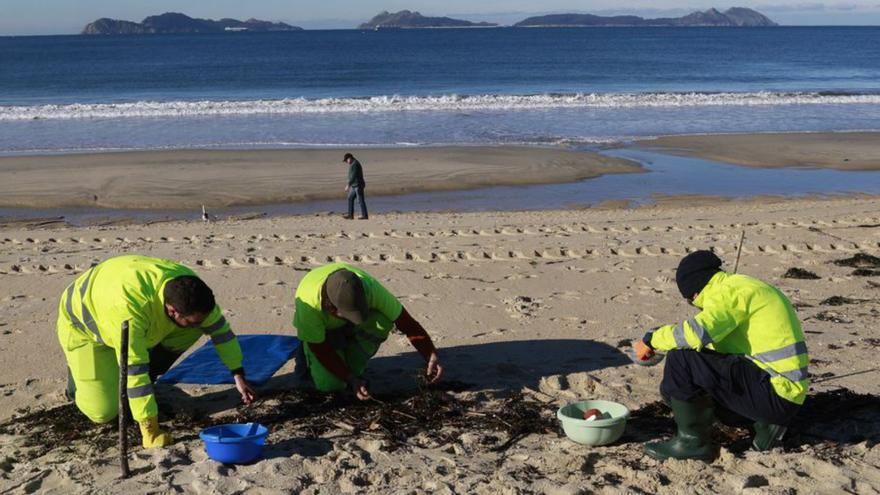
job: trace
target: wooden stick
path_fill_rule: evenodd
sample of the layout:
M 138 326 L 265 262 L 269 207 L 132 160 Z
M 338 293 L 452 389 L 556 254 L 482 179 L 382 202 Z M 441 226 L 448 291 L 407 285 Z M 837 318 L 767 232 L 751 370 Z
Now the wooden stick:
M 736 274 L 738 269 L 738 266 L 740 259 L 741 252 L 744 240 L 745 233 L 745 229 L 741 233 L 741 235 L 737 251 L 736 259 L 734 268 L 733 273 Z
M 330 421 L 333 425 L 339 428 L 350 432 L 354 432 L 356 429 L 355 427 L 349 424 L 342 421 Z
M 130 477 L 130 471 L 128 461 L 127 413 L 127 401 L 128 397 L 127 388 L 128 364 L 129 328 L 129 321 L 125 320 L 122 324 L 120 345 L 119 388 L 118 431 L 118 446 L 120 454 L 121 476 L 124 479 Z

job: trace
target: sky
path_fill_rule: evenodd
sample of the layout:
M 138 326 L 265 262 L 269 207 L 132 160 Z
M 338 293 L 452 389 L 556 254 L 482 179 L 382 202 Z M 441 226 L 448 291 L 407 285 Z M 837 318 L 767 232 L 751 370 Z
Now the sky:
M 449 0 L 442 1 L 410 0 L 324 0 L 319 2 L 298 0 L 176 0 L 0 0 L 0 35 L 78 34 L 85 24 L 103 16 L 139 22 L 146 16 L 171 11 L 184 13 L 193 17 L 214 18 L 229 17 L 243 19 L 254 17 L 262 20 L 281 21 L 309 29 L 339 29 L 352 28 L 381 11 L 418 10 L 424 15 L 456 17 L 474 21 L 488 21 L 508 25 L 529 16 L 551 13 L 593 13 L 601 15 L 632 14 L 648 17 L 676 16 L 713 7 L 723 10 L 732 6 L 751 7 L 783 25 L 880 25 L 880 0 L 856 0 L 824 3 L 799 0 L 730 0 L 730 4 L 714 3 L 710 0 L 658 0 L 654 1 L 574 0 Z

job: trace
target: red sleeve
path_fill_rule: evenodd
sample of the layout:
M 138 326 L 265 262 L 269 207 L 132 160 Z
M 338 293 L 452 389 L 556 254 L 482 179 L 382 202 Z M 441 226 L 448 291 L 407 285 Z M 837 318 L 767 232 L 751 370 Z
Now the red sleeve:
M 351 377 L 352 373 L 347 365 L 329 344 L 325 342 L 319 343 L 306 343 L 322 365 L 335 376 L 341 380 L 347 383 Z
M 404 307 L 399 317 L 394 323 L 399 330 L 406 335 L 412 345 L 427 362 L 432 354 L 437 351 L 430 337 L 425 330 L 408 312 Z

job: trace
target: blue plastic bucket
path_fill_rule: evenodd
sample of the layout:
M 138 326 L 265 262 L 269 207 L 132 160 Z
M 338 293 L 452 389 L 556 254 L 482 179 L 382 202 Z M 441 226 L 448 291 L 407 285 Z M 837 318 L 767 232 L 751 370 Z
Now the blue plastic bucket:
M 268 428 L 258 423 L 249 423 L 245 424 L 228 424 L 211 427 L 204 430 L 198 435 L 204 441 L 207 454 L 212 459 L 225 464 L 242 464 L 251 462 L 260 457 L 268 432 Z

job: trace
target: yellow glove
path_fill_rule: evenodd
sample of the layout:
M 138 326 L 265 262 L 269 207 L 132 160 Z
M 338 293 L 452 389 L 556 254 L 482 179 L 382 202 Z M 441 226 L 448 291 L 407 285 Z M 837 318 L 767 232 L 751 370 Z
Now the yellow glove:
M 139 422 L 140 430 L 142 434 L 142 444 L 144 448 L 165 447 L 173 443 L 173 439 L 170 433 L 160 429 L 157 416 L 147 417 L 145 420 Z

